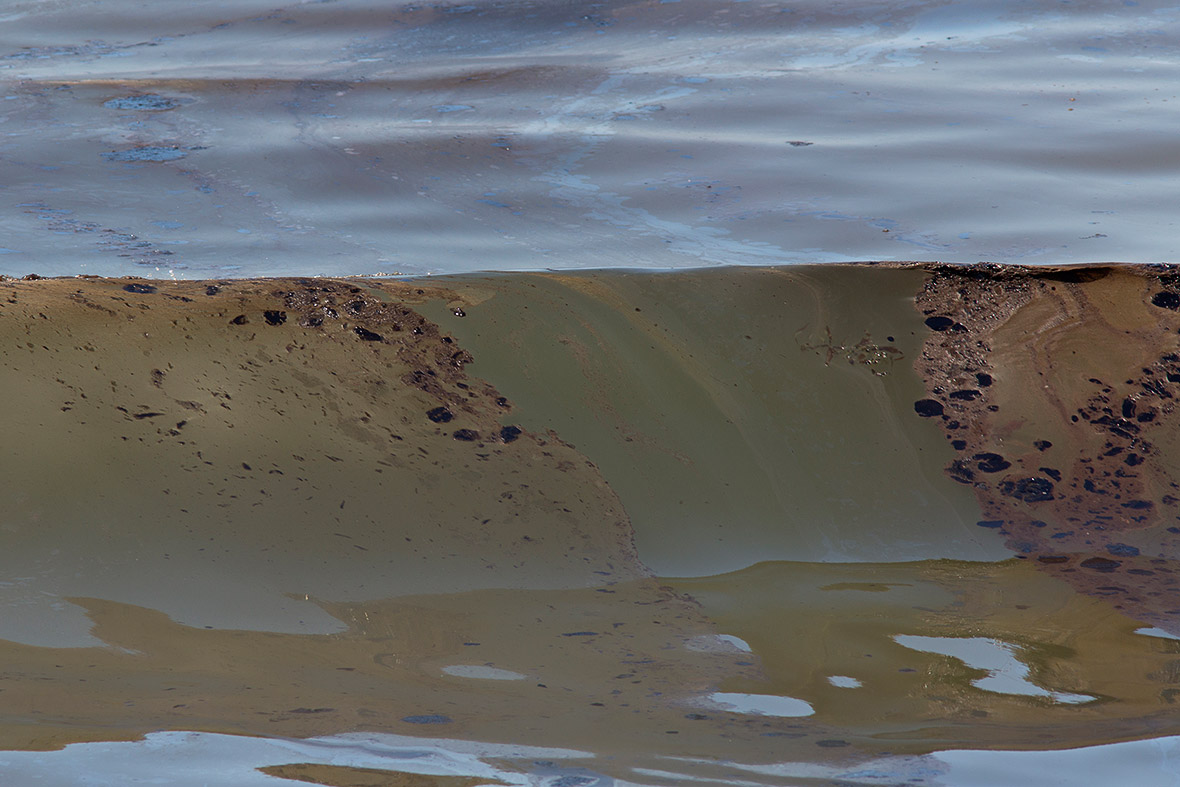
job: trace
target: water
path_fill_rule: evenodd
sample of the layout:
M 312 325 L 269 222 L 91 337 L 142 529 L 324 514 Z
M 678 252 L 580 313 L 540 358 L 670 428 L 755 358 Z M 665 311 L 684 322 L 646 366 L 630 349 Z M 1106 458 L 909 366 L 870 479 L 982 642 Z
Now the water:
M 344 0 L 274 4 L 209 0 L 152 12 L 124 0 L 9 2 L 0 5 L 0 275 L 143 277 L 0 281 L 1 457 L 0 782 L 19 784 L 413 785 L 839 785 L 1178 784 L 1176 540 L 1177 281 L 1172 270 L 954 276 L 939 268 L 814 265 L 857 260 L 989 261 L 1032 265 L 1176 259 L 1173 197 L 1180 9 L 1152 2 L 856 3 L 719 2 L 393 4 Z M 364 275 L 349 281 L 277 277 Z
M 297 274 L 405 274 L 588 267 L 667 268 L 873 259 L 1018 262 L 1170 261 L 1178 250 L 1170 203 L 1175 175 L 1180 10 L 1159 2 L 776 2 L 498 3 L 397 5 L 351 0 L 274 5 L 260 2 L 201 2 L 161 15 L 120 0 L 64 3 L 8 1 L 0 50 L 0 155 L 4 156 L 2 272 L 192 278 Z

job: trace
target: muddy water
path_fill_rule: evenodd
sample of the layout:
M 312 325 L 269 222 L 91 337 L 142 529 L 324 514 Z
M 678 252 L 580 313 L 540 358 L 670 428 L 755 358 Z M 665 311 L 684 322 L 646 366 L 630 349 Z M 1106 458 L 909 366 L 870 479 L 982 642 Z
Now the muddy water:
M 0 272 L 178 277 L 404 273 L 603 267 L 655 268 L 880 259 L 1063 262 L 1174 260 L 1178 251 L 1171 202 L 1175 173 L 1179 11 L 1163 2 L 715 2 L 692 0 L 557 4 L 540 2 L 396 4 L 367 0 L 277 4 L 258 0 L 206 0 L 154 15 L 129 0 L 9 0 L 0 11 L 0 133 L 4 210 Z
M 404 283 L 324 279 L 216 280 L 68 279 L 0 281 L 4 412 L 4 559 L 0 770 L 13 779 L 119 784 L 141 777 L 176 784 L 318 783 L 332 785 L 765 783 L 1013 784 L 1045 769 L 1086 785 L 1103 767 L 1146 784 L 1168 784 L 1179 733 L 1171 507 L 1174 324 L 1179 297 L 1173 270 L 892 267 L 877 265 L 642 274 L 477 275 Z M 1030 456 L 1059 474 L 1050 492 L 1034 482 Z

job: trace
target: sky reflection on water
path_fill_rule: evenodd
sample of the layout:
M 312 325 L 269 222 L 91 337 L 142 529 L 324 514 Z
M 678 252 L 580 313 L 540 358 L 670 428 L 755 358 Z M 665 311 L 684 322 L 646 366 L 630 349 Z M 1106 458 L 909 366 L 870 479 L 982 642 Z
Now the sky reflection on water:
M 397 6 L 359 0 L 274 7 L 262 2 L 209 2 L 157 17 L 119 0 L 66 4 L 8 3 L 0 57 L 0 142 L 6 210 L 0 273 L 131 274 L 161 277 L 408 273 L 600 267 L 666 268 L 878 259 L 1023 262 L 1166 261 L 1175 257 L 1174 191 L 1180 11 L 1163 3 L 648 2 L 559 5 L 539 3 Z

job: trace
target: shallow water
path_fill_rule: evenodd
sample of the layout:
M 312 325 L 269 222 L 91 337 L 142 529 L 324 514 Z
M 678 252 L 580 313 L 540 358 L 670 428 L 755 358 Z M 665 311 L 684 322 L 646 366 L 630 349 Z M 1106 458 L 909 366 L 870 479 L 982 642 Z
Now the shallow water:
M 165 784 L 249 784 L 275 778 L 333 785 L 473 785 L 479 779 L 535 785 L 648 784 L 1003 784 L 1048 772 L 1064 784 L 1105 784 L 1110 770 L 1149 785 L 1175 783 L 1178 687 L 1173 452 L 1178 372 L 1118 381 L 1176 363 L 1179 293 L 1174 272 L 1106 268 L 1075 271 L 816 266 L 671 273 L 481 274 L 412 282 L 318 279 L 153 283 L 140 279 L 2 280 L 0 371 L 10 392 L 1 416 L 4 485 L 0 773 L 55 784 L 116 784 L 149 776 Z M 1004 342 L 1005 332 L 1087 302 L 1094 320 L 1055 325 L 1054 338 L 1096 348 L 1134 328 L 1138 353 L 1039 356 L 1043 342 Z M 1152 418 L 1112 420 L 1072 404 L 1091 399 L 1098 374 L 1107 400 L 1131 399 Z M 1109 441 L 1134 428 L 1138 461 L 1105 478 Z M 1004 491 L 1032 471 L 1054 475 L 1051 495 Z M 1108 496 L 1130 492 L 1149 505 L 1104 507 Z M 970 372 L 980 389 L 968 397 L 950 384 Z M 1008 466 L 962 484 L 966 461 L 974 468 Z M 1048 374 L 1043 395 L 1017 397 Z M 1083 486 L 1097 477 L 1121 493 Z
M 290 4 L 209 0 L 155 15 L 126 0 L 12 2 L 4 4 L 0 65 L 0 152 L 4 161 L 1 272 L 176 277 L 406 273 L 601 267 L 658 268 L 875 259 L 1024 262 L 1170 261 L 1178 251 L 1171 202 L 1175 173 L 1180 10 L 1162 2 L 715 2 L 493 3 L 405 5 L 349 0 Z

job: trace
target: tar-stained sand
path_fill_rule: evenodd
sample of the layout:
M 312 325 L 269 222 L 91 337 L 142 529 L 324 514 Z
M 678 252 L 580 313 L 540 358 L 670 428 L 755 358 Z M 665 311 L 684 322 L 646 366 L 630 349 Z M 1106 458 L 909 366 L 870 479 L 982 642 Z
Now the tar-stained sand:
M 1175 410 L 1180 389 L 1180 277 L 1172 268 L 1113 266 L 1054 270 L 947 267 L 936 269 L 916 301 L 932 331 L 917 365 L 929 395 L 914 409 L 941 424 L 957 453 L 947 475 L 974 490 L 983 510 L 982 527 L 995 529 L 1019 558 L 1031 560 L 1084 593 L 1107 597 L 1116 609 L 1180 634 L 1180 484 L 1180 414 Z
M 868 265 L 685 273 L 482 276 L 415 282 L 309 279 L 203 282 L 86 279 L 0 280 L 0 374 L 4 381 L 0 571 L 0 748 L 55 748 L 75 741 L 128 739 L 163 728 L 302 737 L 361 730 L 563 747 L 603 754 L 590 766 L 622 778 L 637 766 L 668 770 L 669 756 L 710 761 L 674 766 L 708 776 L 713 762 L 834 761 L 958 746 L 1037 749 L 1175 733 L 1177 642 L 1133 633 L 1145 623 L 1175 632 L 1175 397 L 1180 397 L 1180 282 L 1165 268 L 1040 269 Z M 896 643 L 899 635 L 990 638 L 1011 645 L 1043 689 L 1096 697 L 1078 706 L 973 687 L 980 671 Z M 778 718 L 728 712 L 703 701 L 714 690 L 791 696 L 813 704 L 814 717 Z M 522 680 L 482 680 L 443 673 L 451 665 L 510 670 Z M 363 784 L 370 777 L 308 766 L 284 775 Z M 832 674 L 858 678 L 859 690 L 830 685 Z M 716 633 L 744 638 L 752 654 L 725 644 Z

